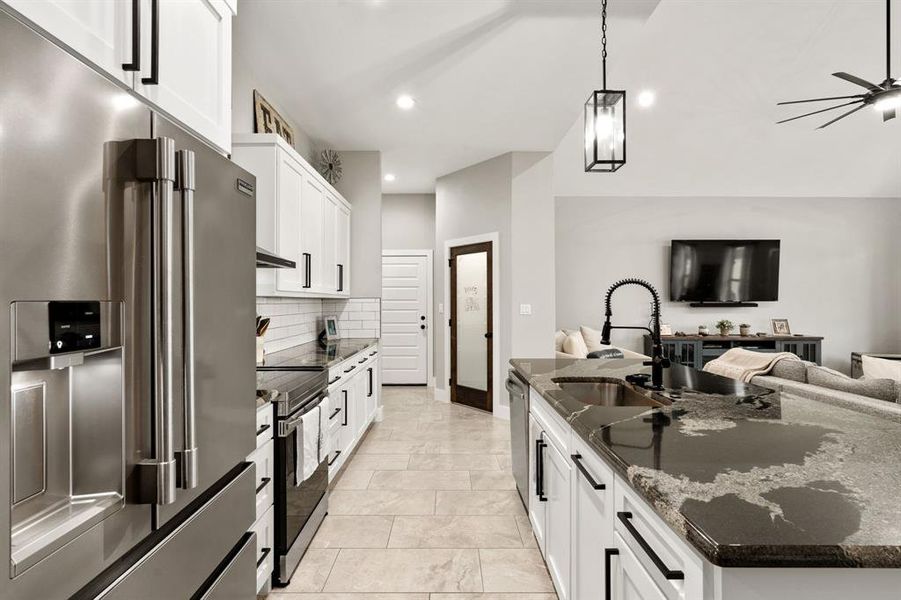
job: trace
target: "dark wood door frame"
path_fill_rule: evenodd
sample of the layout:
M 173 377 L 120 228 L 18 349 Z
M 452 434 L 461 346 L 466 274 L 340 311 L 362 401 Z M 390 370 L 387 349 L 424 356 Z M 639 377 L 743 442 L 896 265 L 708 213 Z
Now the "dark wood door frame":
M 493 243 L 489 242 L 470 244 L 450 248 L 449 266 L 450 272 L 450 390 L 451 402 L 458 403 L 491 412 L 493 411 L 493 251 Z M 457 281 L 456 258 L 461 255 L 479 253 L 487 253 L 487 330 L 485 334 L 487 349 L 487 391 L 478 390 L 457 384 L 457 328 L 456 324 L 457 314 Z

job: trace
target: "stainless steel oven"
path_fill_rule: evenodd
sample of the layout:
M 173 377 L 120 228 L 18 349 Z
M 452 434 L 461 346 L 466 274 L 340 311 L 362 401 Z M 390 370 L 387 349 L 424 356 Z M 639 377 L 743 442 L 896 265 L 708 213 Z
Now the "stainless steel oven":
M 274 403 L 276 431 L 275 446 L 275 522 L 274 529 L 276 559 L 273 580 L 275 585 L 284 586 L 288 584 L 302 557 L 326 514 L 328 499 L 328 459 L 330 448 L 328 437 L 328 427 L 320 427 L 323 420 L 317 413 L 327 402 L 327 372 L 323 370 L 293 370 L 279 373 L 282 390 Z M 315 411 L 318 424 L 318 442 L 315 447 L 317 466 L 307 478 L 303 479 L 303 419 Z
M 514 371 L 510 369 L 508 378 L 505 383 L 509 396 L 511 436 L 511 457 L 512 467 L 517 489 L 524 505 L 528 510 L 529 486 L 529 449 L 528 445 L 529 411 L 530 407 L 529 398 L 529 385 Z

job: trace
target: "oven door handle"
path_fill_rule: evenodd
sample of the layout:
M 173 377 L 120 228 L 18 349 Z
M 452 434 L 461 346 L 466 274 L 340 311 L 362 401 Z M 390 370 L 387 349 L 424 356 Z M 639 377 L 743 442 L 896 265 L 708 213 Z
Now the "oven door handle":
M 286 419 L 280 420 L 278 424 L 278 437 L 286 437 L 294 431 L 301 422 L 303 417 L 311 412 L 314 408 L 318 407 L 327 396 L 324 394 L 318 398 L 316 402 L 311 405 L 308 410 L 303 410 L 299 412 L 296 417 L 291 418 L 290 420 Z

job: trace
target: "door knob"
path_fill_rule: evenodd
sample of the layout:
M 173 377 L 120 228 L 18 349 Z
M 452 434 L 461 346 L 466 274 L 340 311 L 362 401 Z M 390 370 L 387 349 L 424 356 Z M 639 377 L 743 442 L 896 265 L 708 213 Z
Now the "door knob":
M 425 321 L 426 317 L 427 316 L 422 315 L 420 318 L 421 321 Z
M 484 337 L 487 339 L 491 339 L 492 337 L 492 333 L 490 332 L 488 332 L 484 334 Z
M 424 324 L 420 325 L 420 327 L 421 330 L 425 330 L 427 325 Z

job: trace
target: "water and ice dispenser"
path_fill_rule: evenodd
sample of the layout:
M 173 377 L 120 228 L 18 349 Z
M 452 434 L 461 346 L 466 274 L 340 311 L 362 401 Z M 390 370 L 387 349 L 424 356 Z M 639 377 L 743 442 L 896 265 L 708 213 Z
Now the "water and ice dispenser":
M 20 573 L 125 505 L 124 382 L 124 356 L 122 322 L 122 303 L 93 301 L 39 302 L 12 302 L 10 309 L 12 340 L 11 391 L 11 577 Z

